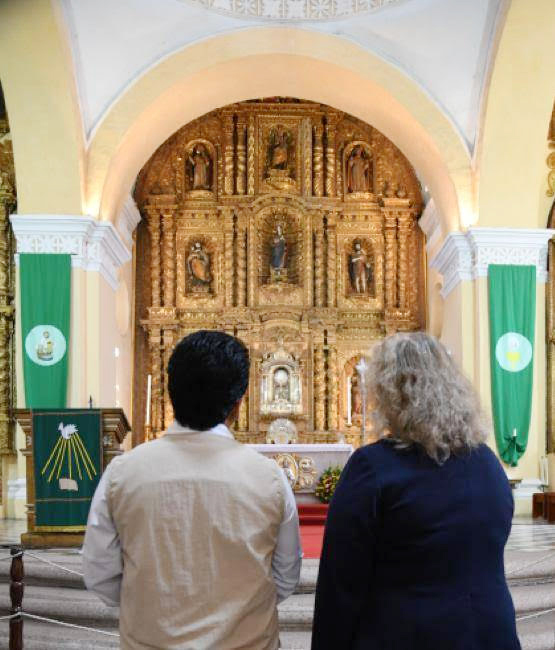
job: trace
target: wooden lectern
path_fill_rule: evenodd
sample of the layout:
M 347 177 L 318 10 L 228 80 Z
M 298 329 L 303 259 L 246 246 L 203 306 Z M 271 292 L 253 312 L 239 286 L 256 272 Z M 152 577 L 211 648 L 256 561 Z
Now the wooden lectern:
M 85 531 L 75 532 L 38 530 L 35 521 L 35 478 L 33 448 L 34 437 L 33 428 L 33 409 L 16 409 L 14 413 L 16 419 L 25 434 L 26 444 L 25 448 L 21 450 L 26 459 L 27 516 L 27 531 L 21 535 L 22 546 L 29 548 L 62 547 L 78 547 L 82 545 Z M 102 451 L 103 469 L 105 469 L 113 457 L 121 454 L 120 446 L 130 427 L 122 408 L 104 408 L 98 410 L 101 414 L 100 446 Z

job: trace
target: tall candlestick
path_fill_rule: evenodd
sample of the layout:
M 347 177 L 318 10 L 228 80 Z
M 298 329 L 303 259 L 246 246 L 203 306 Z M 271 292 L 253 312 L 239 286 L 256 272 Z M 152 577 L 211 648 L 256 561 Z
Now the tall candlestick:
M 352 425 L 352 381 L 351 376 L 347 376 L 347 393 L 346 397 L 347 411 L 347 425 L 350 426 Z
M 147 381 L 147 396 L 146 407 L 145 426 L 150 426 L 150 412 L 151 402 L 152 380 L 152 375 L 149 374 Z

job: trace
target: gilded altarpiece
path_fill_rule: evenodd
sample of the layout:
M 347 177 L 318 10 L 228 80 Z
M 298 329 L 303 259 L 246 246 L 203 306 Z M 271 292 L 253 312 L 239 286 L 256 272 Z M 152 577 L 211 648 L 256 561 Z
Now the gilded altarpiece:
M 143 217 L 137 233 L 134 443 L 144 440 L 147 375 L 152 375 L 151 430 L 157 436 L 173 419 L 164 370 L 176 340 L 199 328 L 218 328 L 240 337 L 250 349 L 251 363 L 250 385 L 235 427 L 238 439 L 247 442 L 265 442 L 269 427 L 279 417 L 293 422 L 299 442 L 334 442 L 341 439 L 360 445 L 362 424 L 355 362 L 388 332 L 419 330 L 424 326 L 424 240 L 417 223 L 422 207 L 420 185 L 410 164 L 393 144 L 372 127 L 327 106 L 285 98 L 274 98 L 227 106 L 183 127 L 161 146 L 139 174 L 134 195 Z
M 14 291 L 15 277 L 13 255 L 15 248 L 13 235 L 8 217 L 16 208 L 16 186 L 11 134 L 3 100 L 2 90 L 0 86 L 0 504 L 3 498 L 1 492 L 2 480 L 2 456 L 15 456 L 15 421 L 13 415 L 15 403 L 15 366 L 14 343 Z

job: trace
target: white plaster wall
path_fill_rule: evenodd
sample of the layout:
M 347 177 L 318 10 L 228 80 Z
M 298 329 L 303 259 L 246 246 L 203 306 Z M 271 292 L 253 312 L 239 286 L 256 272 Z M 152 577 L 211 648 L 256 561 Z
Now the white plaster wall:
M 284 21 L 284 25 L 296 24 L 305 29 L 331 34 L 352 41 L 396 65 L 431 95 L 455 124 L 470 149 L 475 139 L 481 92 L 496 19 L 505 0 L 405 0 L 373 13 L 332 21 L 312 22 Z M 265 20 L 236 18 L 222 15 L 204 8 L 198 3 L 173 0 L 57 0 L 62 6 L 70 39 L 86 135 L 88 139 L 109 107 L 130 84 L 147 69 L 169 54 L 190 44 L 223 33 L 248 29 L 267 24 Z

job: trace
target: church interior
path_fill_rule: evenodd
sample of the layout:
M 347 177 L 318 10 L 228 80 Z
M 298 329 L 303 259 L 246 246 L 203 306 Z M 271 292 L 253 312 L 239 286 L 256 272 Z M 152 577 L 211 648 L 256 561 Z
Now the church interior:
M 23 255 L 68 254 L 68 325 L 61 342 L 41 324 L 33 344 L 38 365 L 50 368 L 62 344 L 67 366 L 63 401 L 50 407 L 101 412 L 100 463 L 161 436 L 174 419 L 165 370 L 176 343 L 198 329 L 222 330 L 244 341 L 251 359 L 249 386 L 233 427 L 235 438 L 271 456 L 290 474 L 299 503 L 312 503 L 322 470 L 358 447 L 378 440 L 364 383 L 364 361 L 376 343 L 397 332 L 426 331 L 441 340 L 477 392 L 491 423 L 488 445 L 502 458 L 494 428 L 495 398 L 490 319 L 489 265 L 534 266 L 533 298 L 530 303 L 529 423 L 520 436 L 518 462 L 502 462 L 516 501 L 512 551 L 552 554 L 555 547 L 555 508 L 555 84 L 553 72 L 555 11 L 552 0 L 309 0 L 303 4 L 294 0 L 3 0 L 0 11 L 0 543 L 9 544 L 23 535 L 34 546 L 73 546 L 84 528 L 39 525 L 32 408 L 28 391 L 28 345 Z M 554 650 L 555 565 L 544 575 L 547 615 L 522 622 L 523 649 Z M 287 648 L 307 648 L 298 610 L 285 610 Z M 29 622 L 31 647 L 67 647 L 40 644 L 41 625 Z M 527 604 L 528 591 L 517 608 L 521 616 L 535 615 L 542 607 Z M 80 647 L 106 647 L 71 630 Z M 319 550 L 303 569 L 312 585 Z M 68 443 L 87 468 L 86 447 Z M 518 573 L 528 561 L 517 555 L 508 563 Z M 111 629 L 117 624 L 103 615 L 95 619 Z M 52 556 L 69 567 L 74 556 Z

